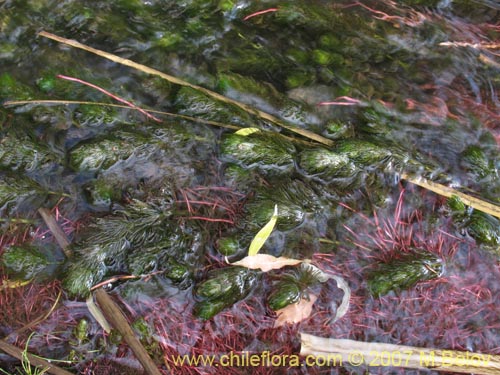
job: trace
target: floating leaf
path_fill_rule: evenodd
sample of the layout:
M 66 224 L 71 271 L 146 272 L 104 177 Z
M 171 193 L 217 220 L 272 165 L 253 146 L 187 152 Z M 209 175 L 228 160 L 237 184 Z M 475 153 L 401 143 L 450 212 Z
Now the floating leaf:
M 255 255 L 250 255 L 234 263 L 231 263 L 231 265 L 236 265 L 244 267 L 251 269 L 259 269 L 265 272 L 275 269 L 280 269 L 286 266 L 299 264 L 303 262 L 303 260 L 300 260 L 283 257 L 275 257 L 271 255 L 265 254 L 257 254 Z
M 297 303 L 288 305 L 282 309 L 276 311 L 278 316 L 275 322 L 274 327 L 279 327 L 284 325 L 288 323 L 292 324 L 300 322 L 310 316 L 312 311 L 312 308 L 318 297 L 313 294 L 309 294 L 309 298 L 303 298 Z
M 274 228 L 278 217 L 278 207 L 276 204 L 274 208 L 274 213 L 269 221 L 256 235 L 252 241 L 249 248 L 248 256 L 253 256 L 257 254 L 262 247 L 265 242 L 270 235 Z
M 240 129 L 234 133 L 240 135 L 245 136 L 258 132 L 260 132 L 260 129 L 256 128 L 248 127 L 250 128 L 244 128 Z

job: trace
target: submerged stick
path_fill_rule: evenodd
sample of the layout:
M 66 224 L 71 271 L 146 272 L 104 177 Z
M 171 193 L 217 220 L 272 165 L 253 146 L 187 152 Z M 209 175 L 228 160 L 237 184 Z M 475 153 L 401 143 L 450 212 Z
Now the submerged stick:
M 68 238 L 64 232 L 58 224 L 53 216 L 47 208 L 39 208 L 38 211 L 42 217 L 45 223 L 55 238 L 57 243 L 59 244 L 67 258 L 69 258 L 73 255 L 69 248 L 70 242 Z
M 27 353 L 21 349 L 4 341 L 5 340 L 0 340 L 0 349 L 11 356 L 16 358 L 22 361 L 26 358 L 28 360 L 30 365 L 38 367 L 41 369 L 45 370 L 46 373 L 56 375 L 74 375 L 74 374 L 41 358 L 31 354 Z
M 99 289 L 94 292 L 94 295 L 106 318 L 120 333 L 148 374 L 153 375 L 161 375 L 161 373 L 156 365 L 140 342 L 137 338 L 120 309 L 103 289 Z
M 300 355 L 306 356 L 306 363 L 322 365 L 348 365 L 354 367 L 402 367 L 406 368 L 465 373 L 470 373 L 486 375 L 500 374 L 500 356 L 488 354 L 438 349 L 432 349 L 399 345 L 380 343 L 371 343 L 345 339 L 322 338 L 301 332 L 301 348 Z
M 220 101 L 234 105 L 251 114 L 273 123 L 285 129 L 325 145 L 329 146 L 333 146 L 333 141 L 308 130 L 295 127 L 284 123 L 276 117 L 265 112 L 256 109 L 248 105 L 232 99 L 200 86 L 192 84 L 186 81 L 141 64 L 135 62 L 131 60 L 122 58 L 113 54 L 88 46 L 77 41 L 61 37 L 45 31 L 41 31 L 38 35 L 51 39 L 64 44 L 90 52 L 120 64 L 125 65 L 146 73 L 158 76 L 174 84 L 189 87 Z

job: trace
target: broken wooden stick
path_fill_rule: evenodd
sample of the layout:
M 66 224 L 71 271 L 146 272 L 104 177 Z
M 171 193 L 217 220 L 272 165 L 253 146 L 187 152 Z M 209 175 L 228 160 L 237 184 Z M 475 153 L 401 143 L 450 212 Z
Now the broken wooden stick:
M 69 248 L 70 242 L 66 235 L 57 222 L 51 213 L 47 208 L 39 208 L 38 211 L 42 217 L 45 223 L 55 238 L 57 243 L 59 244 L 67 258 L 70 258 L 72 254 Z
M 142 365 L 148 374 L 155 375 L 161 375 L 161 373 L 156 365 L 149 355 L 146 350 L 137 338 L 120 309 L 106 292 L 102 288 L 95 290 L 94 294 L 95 298 L 107 320 L 113 325 L 122 336 L 125 341 L 130 347 L 139 361 Z

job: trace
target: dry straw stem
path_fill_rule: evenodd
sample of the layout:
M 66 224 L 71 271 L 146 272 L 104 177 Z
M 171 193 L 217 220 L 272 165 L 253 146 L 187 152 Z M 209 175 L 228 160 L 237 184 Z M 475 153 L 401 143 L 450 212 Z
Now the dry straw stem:
M 437 371 L 491 375 L 500 375 L 500 356 L 487 354 L 415 347 L 381 343 L 370 343 L 344 339 L 323 338 L 301 332 L 301 356 L 307 356 L 311 355 L 327 365 L 329 361 L 333 363 L 358 367 L 363 366 L 373 366 L 402 367 L 416 369 L 431 369 Z
M 223 102 L 231 104 L 238 107 L 251 114 L 266 120 L 292 132 L 326 145 L 333 146 L 333 141 L 318 135 L 313 132 L 307 130 L 294 127 L 284 123 L 277 118 L 265 112 L 256 109 L 250 106 L 235 100 L 231 99 L 200 86 L 192 84 L 186 81 L 133 61 L 119 57 L 115 55 L 83 44 L 74 40 L 67 39 L 41 30 L 38 35 L 51 39 L 64 44 L 90 52 L 120 64 L 125 65 L 146 73 L 158 76 L 174 84 L 192 88 Z
M 265 112 L 256 109 L 248 105 L 229 98 L 207 89 L 190 83 L 152 68 L 146 66 L 101 50 L 93 48 L 76 41 L 61 37 L 45 31 L 41 31 L 38 35 L 51 39 L 64 44 L 90 52 L 120 64 L 125 65 L 146 73 L 158 76 L 172 83 L 192 88 L 223 102 L 234 105 L 242 109 L 251 114 L 273 123 L 290 131 L 327 146 L 333 146 L 334 142 L 313 132 L 303 129 L 301 129 L 285 124 L 277 118 Z M 467 205 L 484 212 L 500 218 L 500 207 L 491 204 L 459 192 L 440 184 L 429 182 L 420 178 L 415 178 L 403 173 L 402 178 L 408 181 L 442 195 L 449 197 L 455 195 L 460 197 Z
M 451 188 L 428 180 L 422 177 L 415 178 L 403 173 L 401 176 L 401 178 L 426 189 L 448 198 L 455 196 L 459 197 L 464 204 L 478 210 L 496 217 L 500 218 L 500 207 L 469 195 L 463 193 Z

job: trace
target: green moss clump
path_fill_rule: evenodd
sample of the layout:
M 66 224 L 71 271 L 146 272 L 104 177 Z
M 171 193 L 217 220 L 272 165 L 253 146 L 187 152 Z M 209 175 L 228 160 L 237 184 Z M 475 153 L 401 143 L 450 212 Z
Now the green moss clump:
M 274 207 L 278 202 L 264 199 L 266 200 L 257 200 L 246 205 L 245 209 L 249 214 L 244 218 L 248 225 L 247 226 L 255 230 L 259 229 L 271 219 L 274 211 Z M 290 230 L 300 225 L 305 220 L 306 211 L 299 206 L 289 202 L 287 203 L 278 204 L 278 218 L 276 228 L 283 231 Z
M 237 237 L 231 236 L 233 237 L 227 237 L 219 239 L 217 243 L 217 251 L 221 254 L 225 256 L 230 256 L 236 254 L 241 248 L 240 242 Z
M 12 214 L 17 210 L 22 210 L 25 208 L 32 212 L 41 206 L 45 200 L 49 195 L 54 193 L 47 190 L 31 179 L 23 175 L 17 175 L 10 172 L 0 173 L 0 217 L 7 217 Z
M 451 210 L 451 214 L 455 223 L 461 228 L 465 228 L 468 234 L 478 242 L 478 243 L 487 245 L 487 250 L 492 250 L 493 253 L 500 256 L 500 250 L 497 249 L 500 244 L 500 220 L 493 216 L 466 206 L 460 198 L 456 196 L 453 196 L 446 201 L 448 206 Z
M 276 311 L 294 303 L 298 303 L 303 298 L 308 298 L 308 291 L 313 287 L 323 281 L 322 277 L 316 268 L 307 264 L 302 264 L 298 267 L 294 268 L 290 271 L 285 273 L 280 276 L 280 280 L 272 287 L 272 291 L 268 297 L 267 301 L 269 306 L 272 310 Z
M 500 222 L 497 218 L 477 210 L 474 210 L 465 224 L 468 232 L 476 241 L 494 247 L 496 253 L 500 256 L 500 249 L 497 248 L 500 244 Z
M 351 137 L 354 135 L 354 128 L 351 122 L 330 121 L 326 125 L 322 135 L 330 139 L 339 139 Z
M 33 98 L 33 93 L 31 88 L 25 85 L 20 82 L 9 73 L 6 72 L 0 75 L 0 97 L 7 98 L 14 100 L 29 100 Z
M 442 261 L 433 254 L 420 251 L 414 253 L 405 255 L 400 258 L 391 261 L 380 265 L 377 269 L 369 274 L 367 278 L 368 288 L 371 294 L 375 297 L 383 296 L 391 291 L 398 291 L 408 289 L 419 282 L 434 279 L 441 276 L 444 267 Z

